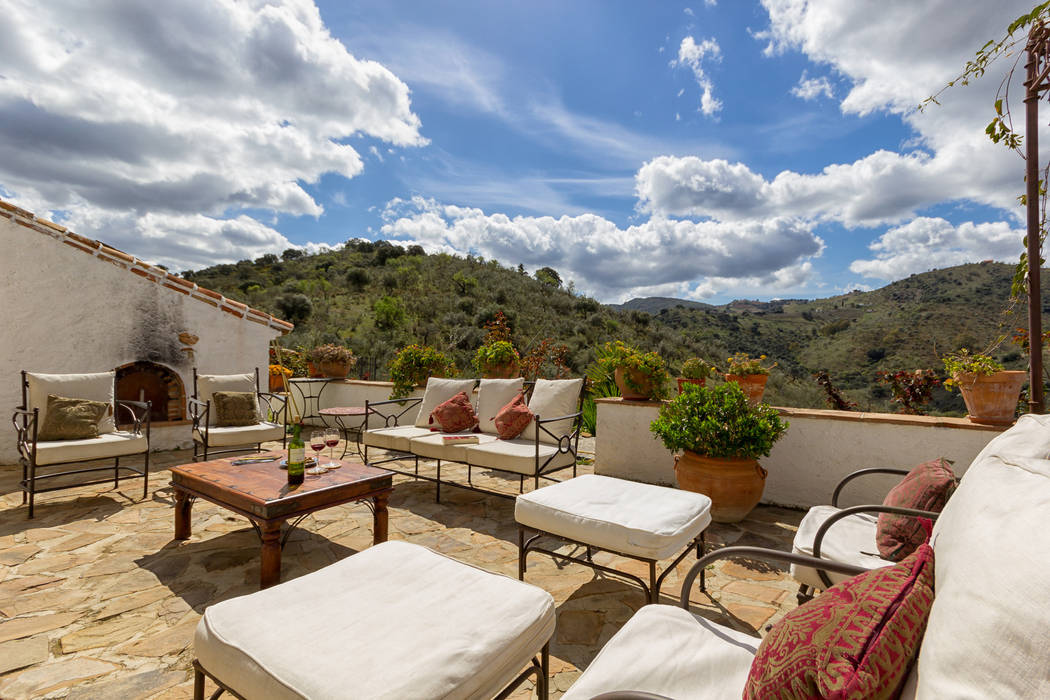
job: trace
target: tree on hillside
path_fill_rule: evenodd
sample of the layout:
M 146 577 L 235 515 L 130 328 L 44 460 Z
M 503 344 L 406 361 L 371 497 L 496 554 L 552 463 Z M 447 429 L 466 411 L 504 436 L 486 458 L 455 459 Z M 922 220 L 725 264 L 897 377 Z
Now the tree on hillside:
M 544 267 L 536 270 L 534 276 L 536 280 L 544 284 L 554 287 L 560 287 L 562 283 L 562 279 L 557 271 L 550 267 Z

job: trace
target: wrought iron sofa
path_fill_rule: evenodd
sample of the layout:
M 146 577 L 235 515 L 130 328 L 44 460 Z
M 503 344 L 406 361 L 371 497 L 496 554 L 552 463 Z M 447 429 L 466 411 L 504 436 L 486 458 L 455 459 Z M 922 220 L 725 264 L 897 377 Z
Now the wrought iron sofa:
M 113 481 L 115 488 L 119 485 L 122 470 L 143 478 L 143 499 L 148 495 L 150 437 L 150 403 L 115 399 L 115 371 L 80 374 L 48 374 L 23 371 L 21 375 L 22 404 L 16 408 L 12 417 L 22 469 L 22 503 L 28 502 L 28 518 L 34 518 L 35 494 L 40 493 Z M 98 438 L 40 441 L 37 434 L 45 422 L 49 395 L 99 401 L 110 405 L 109 415 L 103 416 L 98 425 Z M 75 474 L 111 471 L 111 476 L 94 480 L 41 487 L 38 483 Z M 41 468 L 94 461 L 113 458 L 113 465 L 84 467 L 72 470 L 39 472 Z M 120 463 L 121 458 L 144 454 L 142 468 Z M 118 429 L 117 422 L 127 429 Z
M 975 459 L 936 522 L 931 540 L 934 552 L 935 596 L 916 664 L 910 669 L 901 698 L 1015 697 L 1050 697 L 1050 566 L 1046 558 L 1050 542 L 1050 416 L 1025 415 L 1014 427 L 993 439 Z M 688 612 L 690 591 L 697 574 L 716 559 L 731 557 L 767 558 L 844 574 L 856 574 L 864 569 L 804 555 L 749 547 L 729 547 L 705 556 L 694 565 L 684 582 L 680 607 L 653 604 L 640 609 L 598 654 L 575 684 L 562 697 L 566 700 L 589 698 L 739 698 L 760 640 Z
M 251 373 L 228 375 L 202 375 L 194 367 L 193 374 L 194 395 L 188 401 L 189 414 L 192 420 L 192 432 L 194 443 L 194 461 L 205 460 L 211 455 L 261 449 L 261 442 L 281 440 L 283 446 L 286 440 L 287 414 L 287 395 L 260 391 L 258 367 Z M 244 426 L 218 426 L 216 412 L 212 410 L 212 396 L 219 391 L 246 392 L 256 394 L 259 420 L 256 424 Z M 266 420 L 274 413 L 280 422 Z M 220 450 L 211 449 L 216 447 L 225 448 Z
M 579 435 L 579 406 L 583 385 L 583 379 L 552 380 L 540 379 L 528 385 L 521 379 L 452 379 L 430 378 L 422 397 L 366 403 L 366 414 L 362 437 L 365 463 L 384 464 L 388 470 L 436 482 L 436 496 L 439 501 L 442 483 L 509 498 L 516 495 L 474 487 L 471 474 L 475 467 L 514 474 L 519 477 L 519 492 L 523 492 L 525 478 L 532 478 L 536 489 L 541 478 L 549 478 L 552 473 L 571 468 L 575 477 Z M 477 384 L 476 406 L 480 433 L 464 432 L 459 435 L 477 435 L 478 444 L 443 444 L 442 433 L 432 432 L 429 417 L 434 408 L 461 391 L 471 394 Z M 528 406 L 534 415 L 532 422 L 518 438 L 508 440 L 498 439 L 492 418 L 523 389 L 529 394 Z M 468 484 L 441 479 L 442 461 L 466 464 L 468 468 Z M 419 472 L 419 458 L 436 460 L 436 477 Z M 413 471 L 402 471 L 391 465 L 407 456 L 414 460 Z M 394 453 L 377 460 L 370 458 L 370 451 L 378 448 Z

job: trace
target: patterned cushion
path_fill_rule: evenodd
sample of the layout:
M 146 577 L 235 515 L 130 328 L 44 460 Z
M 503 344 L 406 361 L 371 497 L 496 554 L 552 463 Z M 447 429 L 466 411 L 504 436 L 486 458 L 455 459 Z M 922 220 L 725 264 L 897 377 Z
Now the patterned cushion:
M 223 427 L 246 426 L 255 424 L 259 422 L 256 393 L 252 392 L 218 391 L 211 394 L 216 417 L 216 426 Z
M 921 642 L 934 596 L 933 587 L 934 565 L 932 547 L 923 543 L 916 552 L 898 564 L 864 573 L 830 588 L 823 594 L 791 612 L 773 627 L 759 646 L 743 695 L 744 699 L 797 698 L 881 699 L 897 698 Z
M 916 466 L 896 487 L 890 491 L 884 501 L 884 505 L 917 509 L 939 513 L 958 485 L 958 480 L 951 469 L 949 460 L 939 458 Z M 922 519 L 912 517 L 883 513 L 878 516 L 876 538 L 880 557 L 890 561 L 899 561 L 910 554 L 927 539 L 927 532 Z
M 446 401 L 438 405 L 431 413 L 429 421 L 432 425 L 435 421 L 440 425 L 443 432 L 452 433 L 470 429 L 477 425 L 478 421 L 469 397 L 466 393 L 461 391 Z
M 504 406 L 500 410 L 493 419 L 498 437 L 505 440 L 517 438 L 531 422 L 534 415 L 529 409 L 524 400 L 523 394 L 519 393 L 514 399 Z
M 97 438 L 99 434 L 98 424 L 101 419 L 107 415 L 109 408 L 109 403 L 75 398 L 67 398 L 49 394 L 47 400 L 47 408 L 43 422 L 37 436 L 38 441 L 50 441 Z

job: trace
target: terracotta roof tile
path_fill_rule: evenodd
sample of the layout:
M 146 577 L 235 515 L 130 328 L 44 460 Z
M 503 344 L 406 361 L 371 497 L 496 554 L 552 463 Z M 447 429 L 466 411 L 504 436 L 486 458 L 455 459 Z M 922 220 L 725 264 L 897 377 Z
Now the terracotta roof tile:
M 27 211 L 0 199 L 0 217 L 11 219 L 16 223 L 59 240 L 68 245 L 167 288 L 213 306 L 230 315 L 264 325 L 286 334 L 294 328 L 293 324 L 246 305 L 172 274 L 165 270 L 98 241 L 77 234 L 60 225 L 38 217 Z

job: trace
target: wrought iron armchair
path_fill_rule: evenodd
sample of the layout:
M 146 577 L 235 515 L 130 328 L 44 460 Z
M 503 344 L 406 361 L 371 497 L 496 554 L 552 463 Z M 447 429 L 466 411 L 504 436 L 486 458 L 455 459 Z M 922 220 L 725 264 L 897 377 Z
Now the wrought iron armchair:
M 193 373 L 193 395 L 188 401 L 188 408 L 192 423 L 195 461 L 207 460 L 210 455 L 249 451 L 261 451 L 263 442 L 280 440 L 283 447 L 286 443 L 288 408 L 286 395 L 260 391 L 258 367 L 254 369 L 254 374 L 222 375 L 200 375 L 195 367 Z M 256 424 L 245 426 L 217 426 L 216 416 L 212 410 L 212 395 L 219 391 L 234 391 L 255 393 L 260 417 Z M 272 417 L 278 420 L 265 420 Z M 274 408 L 275 402 L 280 408 Z

